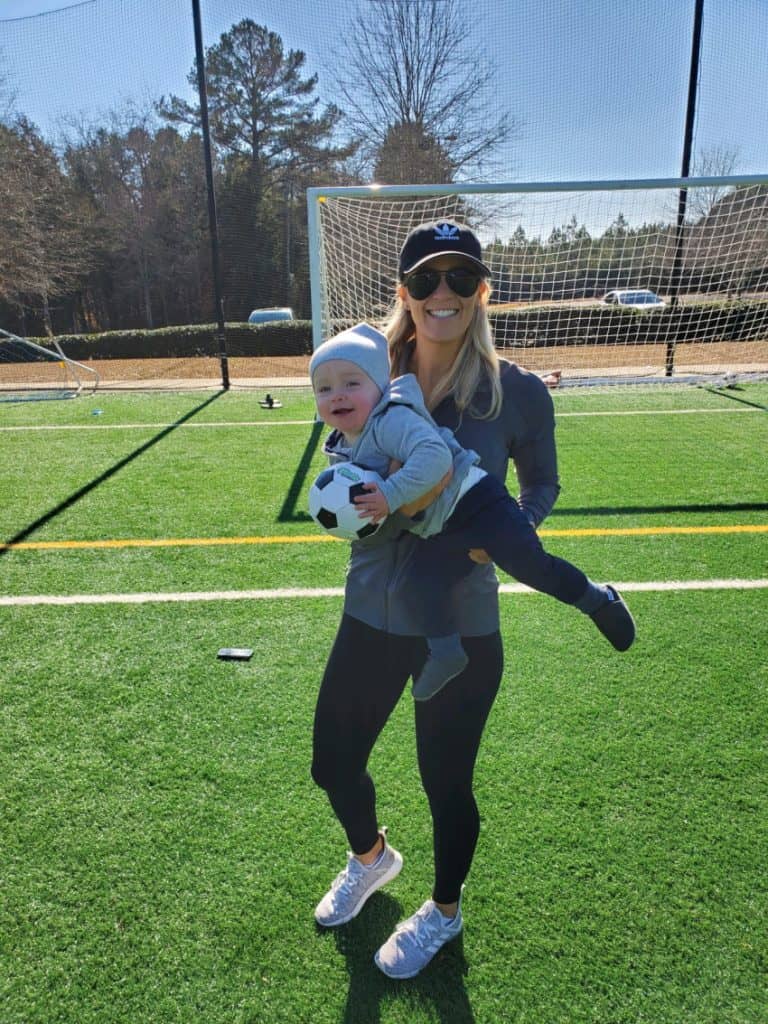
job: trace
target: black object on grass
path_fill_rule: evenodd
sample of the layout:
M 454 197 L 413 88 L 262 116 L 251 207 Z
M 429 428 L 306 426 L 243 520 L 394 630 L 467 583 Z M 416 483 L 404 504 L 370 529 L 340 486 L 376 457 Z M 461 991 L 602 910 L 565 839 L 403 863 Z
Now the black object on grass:
M 253 650 L 249 648 L 242 648 L 227 647 L 219 649 L 217 657 L 222 660 L 242 660 L 247 661 L 253 656 Z

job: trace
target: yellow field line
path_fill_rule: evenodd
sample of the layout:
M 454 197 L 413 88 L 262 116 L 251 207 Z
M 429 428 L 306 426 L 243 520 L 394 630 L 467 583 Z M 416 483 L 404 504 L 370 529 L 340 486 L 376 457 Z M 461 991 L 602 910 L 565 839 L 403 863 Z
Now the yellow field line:
M 333 537 L 320 534 L 304 536 L 232 537 L 204 538 L 119 539 L 80 541 L 22 542 L 15 544 L 0 544 L 0 549 L 27 549 L 36 550 L 61 549 L 106 548 L 202 546 L 279 544 L 333 542 L 338 540 Z
M 135 539 L 77 540 L 26 542 L 0 544 L 0 550 L 20 549 L 35 550 L 104 549 L 191 546 L 255 545 L 338 542 L 336 538 L 319 533 L 310 535 L 298 535 L 238 537 Z M 543 537 L 583 537 L 681 535 L 768 533 L 768 524 L 742 525 L 688 526 L 670 526 L 618 528 L 541 529 L 538 534 Z

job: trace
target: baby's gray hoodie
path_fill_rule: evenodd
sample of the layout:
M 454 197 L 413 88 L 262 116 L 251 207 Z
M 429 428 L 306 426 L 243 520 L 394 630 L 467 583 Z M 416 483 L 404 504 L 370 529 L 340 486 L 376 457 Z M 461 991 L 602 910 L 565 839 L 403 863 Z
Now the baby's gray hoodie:
M 413 374 L 406 374 L 392 380 L 371 413 L 361 434 L 351 445 L 340 431 L 334 430 L 325 443 L 324 450 L 332 462 L 348 460 L 376 472 L 383 478 L 382 491 L 392 512 L 421 496 L 437 484 L 452 466 L 453 472 L 450 482 L 442 492 L 409 527 L 409 531 L 424 537 L 439 533 L 460 495 L 463 483 L 471 467 L 481 461 L 477 454 L 460 446 L 448 428 L 437 426 L 426 408 L 418 381 Z M 389 467 L 392 458 L 403 464 L 401 468 L 390 474 Z

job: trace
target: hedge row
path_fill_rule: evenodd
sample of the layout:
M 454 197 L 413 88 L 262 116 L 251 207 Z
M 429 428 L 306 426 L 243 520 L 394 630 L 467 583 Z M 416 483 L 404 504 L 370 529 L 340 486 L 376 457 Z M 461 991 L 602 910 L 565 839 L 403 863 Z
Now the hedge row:
M 526 347 L 568 344 L 610 344 L 674 342 L 743 341 L 768 338 L 768 301 L 748 303 L 733 301 L 664 308 L 648 312 L 595 306 L 554 306 L 490 313 L 497 344 L 506 347 Z M 127 330 L 88 335 L 61 335 L 57 340 L 68 357 L 78 360 L 180 358 L 217 355 L 218 349 L 215 324 L 163 328 L 154 330 Z M 273 357 L 310 355 L 312 350 L 311 321 L 280 321 L 269 324 L 230 323 L 226 329 L 227 352 L 233 356 Z M 51 343 L 47 339 L 30 339 L 44 345 Z M 351 325 L 339 322 L 338 329 Z
M 125 330 L 86 335 L 59 335 L 56 339 L 67 356 L 75 360 L 181 358 L 216 355 L 219 347 L 214 323 L 162 328 L 151 330 Z M 310 321 L 277 321 L 267 324 L 230 323 L 226 325 L 226 341 L 228 353 L 234 356 L 298 356 L 312 354 L 312 330 Z M 50 339 L 29 339 L 40 344 L 50 346 Z
M 743 341 L 768 338 L 768 301 L 749 303 L 732 301 L 672 307 L 649 311 L 597 306 L 574 307 L 556 306 L 522 309 L 496 313 L 491 316 L 497 343 L 501 346 L 526 347 L 571 344 L 622 344 L 631 343 Z

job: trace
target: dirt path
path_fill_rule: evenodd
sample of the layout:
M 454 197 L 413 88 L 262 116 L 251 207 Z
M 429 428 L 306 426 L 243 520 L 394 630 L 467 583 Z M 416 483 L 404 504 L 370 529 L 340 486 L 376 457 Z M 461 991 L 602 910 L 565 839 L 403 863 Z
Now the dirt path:
M 530 370 L 542 374 L 561 369 L 564 378 L 585 376 L 664 376 L 666 345 L 585 346 L 575 345 L 534 348 L 500 349 L 499 354 Z M 194 357 L 180 359 L 96 360 L 85 363 L 98 372 L 101 389 L 137 389 L 178 390 L 221 387 L 222 376 L 219 357 Z M 768 372 L 768 342 L 681 344 L 675 349 L 675 374 L 736 372 L 741 373 Z M 232 388 L 273 388 L 289 386 L 308 386 L 308 356 L 274 357 L 265 358 L 232 356 L 227 360 Z M 0 364 L 0 388 L 6 389 L 18 386 L 46 387 L 61 378 L 61 367 L 58 363 Z

